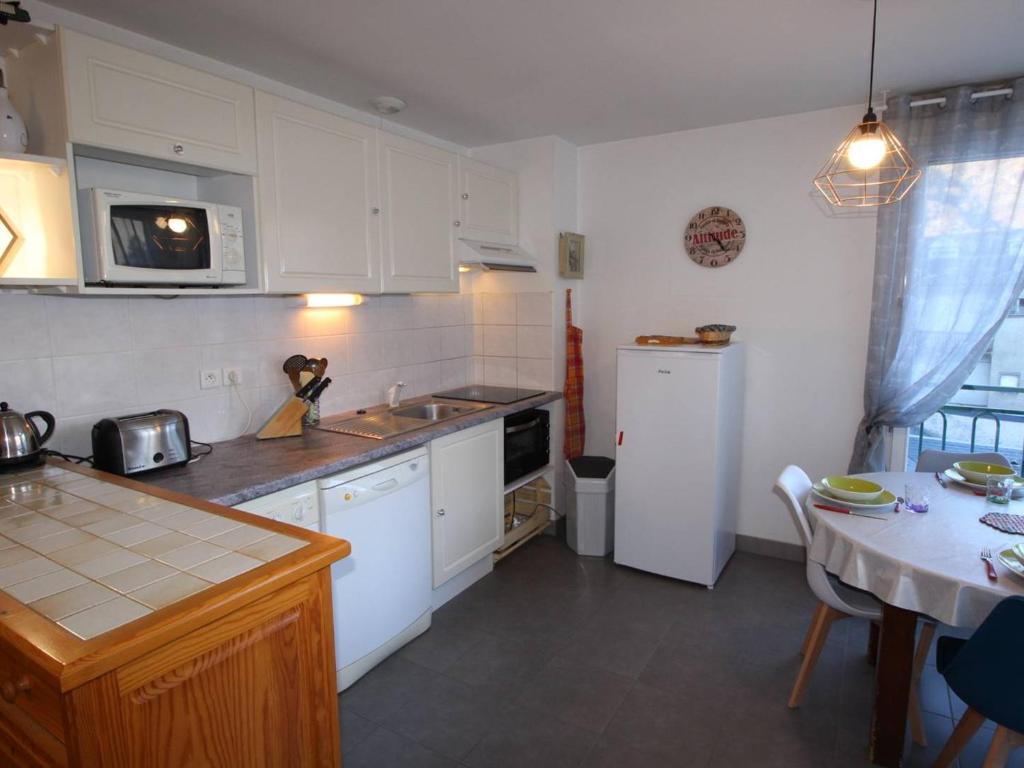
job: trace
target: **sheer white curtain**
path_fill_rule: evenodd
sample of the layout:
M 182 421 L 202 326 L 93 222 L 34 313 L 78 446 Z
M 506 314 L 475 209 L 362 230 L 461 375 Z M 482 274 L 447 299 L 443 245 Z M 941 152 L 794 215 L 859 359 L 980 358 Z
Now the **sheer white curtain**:
M 865 384 L 865 414 L 856 436 L 850 472 L 878 471 L 885 468 L 883 428 L 915 426 L 943 406 L 960 388 L 990 345 L 995 332 L 1024 287 L 1024 77 L 1013 83 L 1014 96 L 971 100 L 971 87 L 945 91 L 946 105 L 910 108 L 909 97 L 890 100 L 885 118 L 906 144 L 925 174 L 903 202 L 879 209 L 871 325 Z

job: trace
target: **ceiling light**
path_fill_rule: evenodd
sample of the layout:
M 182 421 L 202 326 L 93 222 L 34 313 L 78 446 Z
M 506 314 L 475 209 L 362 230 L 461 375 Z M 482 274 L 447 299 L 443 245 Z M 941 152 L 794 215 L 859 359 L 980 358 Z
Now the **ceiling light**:
M 873 82 L 878 1 L 874 0 L 874 7 L 867 111 L 861 121 L 842 141 L 814 180 L 814 184 L 833 206 L 867 207 L 885 205 L 900 201 L 908 192 L 922 174 L 897 136 L 877 117 L 871 105 Z
M 369 100 L 370 105 L 381 115 L 393 115 L 403 110 L 407 105 L 405 101 L 399 98 L 391 96 L 376 96 Z
M 323 293 L 316 293 L 312 294 L 306 294 L 306 306 L 313 308 L 326 308 L 356 306 L 363 303 L 363 297 L 361 294 L 351 293 L 331 294 Z

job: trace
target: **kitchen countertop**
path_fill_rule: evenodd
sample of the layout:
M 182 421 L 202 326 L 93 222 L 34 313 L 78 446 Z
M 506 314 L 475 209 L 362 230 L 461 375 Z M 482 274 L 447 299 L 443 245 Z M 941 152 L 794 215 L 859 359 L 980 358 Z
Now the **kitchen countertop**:
M 301 436 L 258 441 L 253 434 L 214 444 L 212 453 L 188 465 L 140 476 L 138 481 L 228 506 L 233 506 L 305 482 L 329 476 L 350 468 L 412 449 L 439 437 L 495 419 L 560 400 L 562 393 L 550 391 L 528 399 L 509 404 L 496 404 L 491 407 L 390 438 L 379 440 L 340 434 L 307 427 Z M 466 402 L 424 396 L 403 401 L 403 405 L 412 405 L 433 399 L 458 404 Z M 322 423 L 334 423 L 357 415 L 354 411 L 322 418 Z M 384 405 L 366 409 L 368 414 L 388 410 Z
M 59 460 L 49 460 L 45 466 L 0 474 L 0 639 L 31 654 L 66 690 L 99 675 L 139 652 L 139 648 L 181 637 L 194 617 L 215 618 L 348 555 L 351 549 L 347 542 Z

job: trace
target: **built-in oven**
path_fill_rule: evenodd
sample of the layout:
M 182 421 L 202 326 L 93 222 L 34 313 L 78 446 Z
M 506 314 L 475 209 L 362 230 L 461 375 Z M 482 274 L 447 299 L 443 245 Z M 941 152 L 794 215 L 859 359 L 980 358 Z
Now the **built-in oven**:
M 550 415 L 548 411 L 537 409 L 531 409 L 504 418 L 504 481 L 506 485 L 514 481 L 548 465 L 550 461 Z

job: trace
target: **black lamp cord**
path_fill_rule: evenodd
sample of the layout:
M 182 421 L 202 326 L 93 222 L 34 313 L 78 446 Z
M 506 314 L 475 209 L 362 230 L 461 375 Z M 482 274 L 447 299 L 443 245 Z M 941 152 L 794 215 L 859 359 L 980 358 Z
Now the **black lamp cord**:
M 876 42 L 877 20 L 878 0 L 874 0 L 874 5 L 872 27 L 869 84 L 867 99 L 867 111 L 862 122 L 877 122 L 877 117 L 874 112 L 872 106 L 873 83 L 874 71 Z

